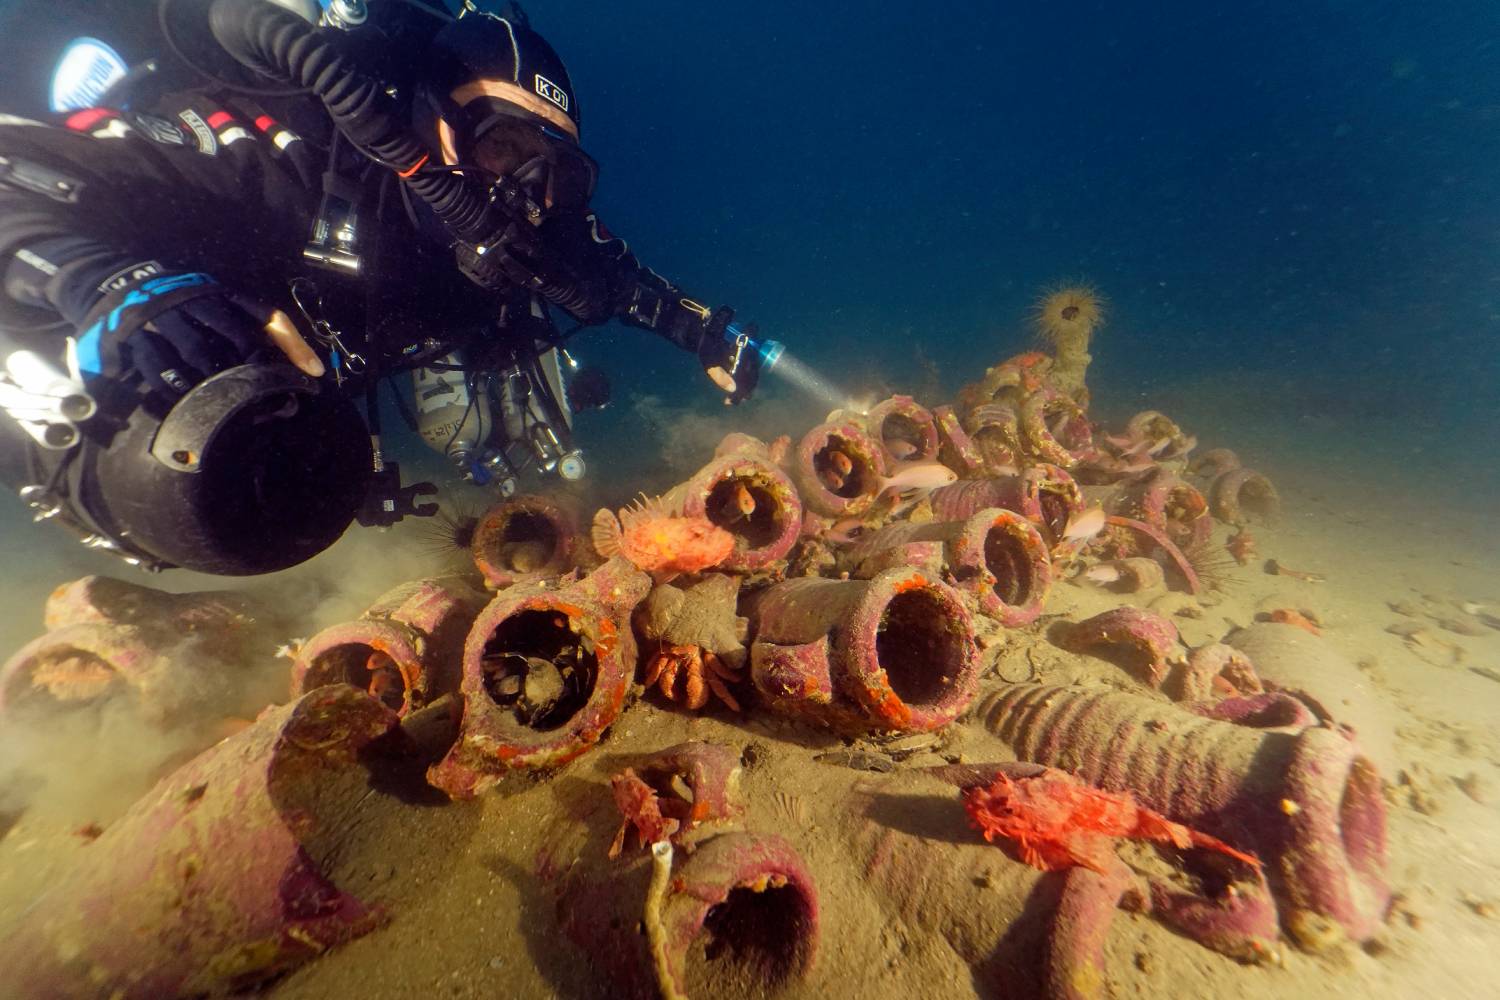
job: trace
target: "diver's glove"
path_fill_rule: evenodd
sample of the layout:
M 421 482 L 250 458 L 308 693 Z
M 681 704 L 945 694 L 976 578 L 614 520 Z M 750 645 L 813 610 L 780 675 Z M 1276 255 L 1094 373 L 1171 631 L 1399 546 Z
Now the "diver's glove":
M 697 344 L 697 354 L 706 374 L 727 396 L 725 405 L 736 405 L 750 398 L 757 386 L 761 367 L 761 358 L 753 340 L 754 326 L 730 328 L 734 310 L 722 306 L 712 310 L 701 307 L 702 331 Z M 685 299 L 682 305 L 689 306 Z
M 100 378 L 113 381 L 137 372 L 148 388 L 174 401 L 215 373 L 249 362 L 276 358 L 276 349 L 306 374 L 315 378 L 324 374 L 324 364 L 301 337 L 286 314 L 230 291 L 202 272 L 171 272 L 154 262 L 141 262 L 115 271 L 86 309 L 75 298 L 59 303 L 59 311 L 77 327 L 77 335 L 69 341 L 70 363 L 87 382 Z
M 270 346 L 263 329 L 270 316 L 261 317 L 257 305 L 234 295 L 205 273 L 168 271 L 153 262 L 139 262 L 117 271 L 94 303 L 83 314 L 63 315 L 75 323 L 78 333 L 71 343 L 71 356 L 83 378 L 118 379 L 135 371 L 150 388 L 174 400 L 213 374 L 253 359 Z

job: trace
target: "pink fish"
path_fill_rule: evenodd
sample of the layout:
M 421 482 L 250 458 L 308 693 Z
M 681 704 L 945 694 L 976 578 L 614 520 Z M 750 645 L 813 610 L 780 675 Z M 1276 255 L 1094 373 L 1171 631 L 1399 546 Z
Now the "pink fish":
M 1079 543 L 1080 548 L 1101 532 L 1106 523 L 1106 516 L 1102 507 L 1095 506 L 1070 518 L 1063 532 L 1063 541 Z
M 898 466 L 892 475 L 882 481 L 881 492 L 892 489 L 904 493 L 909 490 L 930 491 L 957 481 L 957 473 L 940 463 L 933 461 L 906 464 Z
M 1123 575 L 1119 567 L 1110 563 L 1102 563 L 1091 567 L 1084 571 L 1083 576 L 1091 582 L 1102 585 L 1118 582 Z
M 1054 547 L 1052 555 L 1054 563 L 1060 566 L 1068 564 L 1094 540 L 1106 525 L 1106 516 L 1102 507 L 1095 506 L 1070 518 L 1064 530 L 1061 538 Z
M 903 461 L 909 459 L 918 452 L 917 446 L 912 442 L 902 439 L 894 439 L 886 442 L 886 448 L 890 455 L 899 461 Z

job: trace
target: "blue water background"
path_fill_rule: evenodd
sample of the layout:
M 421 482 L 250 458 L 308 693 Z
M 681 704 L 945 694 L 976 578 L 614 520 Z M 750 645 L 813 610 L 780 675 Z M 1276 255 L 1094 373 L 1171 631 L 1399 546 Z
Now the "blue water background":
M 1148 405 L 1169 411 L 1210 445 L 1247 449 L 1258 465 L 1315 476 L 1321 468 L 1392 490 L 1439 481 L 1453 498 L 1493 507 L 1500 389 L 1500 8 L 1483 0 L 1204 4 L 786 3 L 735 5 L 666 0 L 648 4 L 531 2 L 530 17 L 567 60 L 582 107 L 584 144 L 604 165 L 596 206 L 647 263 L 708 303 L 727 303 L 850 390 L 905 388 L 937 403 L 996 360 L 1032 345 L 1026 314 L 1041 289 L 1074 278 L 1092 283 L 1109 298 L 1109 322 L 1095 340 L 1094 413 L 1115 422 Z M 669 472 L 707 457 L 658 454 L 680 440 L 661 425 L 721 414 L 694 361 L 647 334 L 616 327 L 580 338 L 577 353 L 614 373 L 617 403 L 579 425 L 597 469 L 619 492 L 664 488 Z M 39 21 L 8 0 L 7 49 L 35 56 L 62 33 L 60 16 Z M 791 398 L 772 385 L 743 418 L 758 426 Z M 101 7 L 61 1 L 46 8 L 60 15 Z
M 1492 450 L 1500 405 L 1500 9 L 1489 3 L 1056 4 L 763 4 L 738 9 L 679 2 L 534 12 L 568 58 L 584 103 L 586 144 L 607 164 L 598 204 L 653 265 L 703 296 L 732 303 L 829 371 L 911 371 L 919 353 L 939 366 L 950 390 L 1025 341 L 1025 313 L 1040 288 L 1071 277 L 1091 281 L 1109 297 L 1111 320 L 1096 340 L 1095 407 L 1117 413 L 1170 398 L 1173 387 L 1221 384 L 1227 410 L 1192 403 L 1228 445 L 1236 411 L 1250 424 L 1276 409 L 1356 451 L 1384 451 L 1370 431 L 1401 437 L 1392 447 L 1471 475 L 1465 454 Z M 694 390 L 675 358 L 634 368 L 634 337 L 616 362 L 653 386 Z

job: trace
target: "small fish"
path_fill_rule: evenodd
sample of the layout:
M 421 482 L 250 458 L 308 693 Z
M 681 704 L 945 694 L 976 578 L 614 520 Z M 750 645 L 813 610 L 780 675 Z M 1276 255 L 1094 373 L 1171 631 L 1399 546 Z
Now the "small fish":
M 836 470 L 829 468 L 818 471 L 819 478 L 825 488 L 832 492 L 837 492 L 843 488 L 846 482 L 845 477 L 838 474 Z
M 1053 548 L 1052 555 L 1054 563 L 1059 566 L 1065 566 L 1080 554 L 1099 534 L 1106 525 L 1106 516 L 1102 507 L 1095 506 L 1071 517 L 1064 529 L 1062 536 Z
M 1095 506 L 1070 518 L 1063 532 L 1063 541 L 1079 543 L 1080 548 L 1102 531 L 1106 523 L 1106 516 L 1102 507 Z
M 1107 563 L 1103 563 L 1088 568 L 1083 574 L 1084 578 L 1096 584 L 1104 585 L 1117 582 L 1122 578 L 1122 572 L 1117 566 Z
M 908 490 L 917 490 L 930 491 L 957 481 L 957 473 L 937 461 L 913 463 L 898 467 L 894 473 L 882 481 L 882 491 L 893 489 L 903 493 Z
M 886 448 L 890 455 L 898 461 L 906 461 L 918 453 L 918 447 L 913 443 L 903 439 L 894 439 L 886 443 Z
M 756 501 L 747 487 L 742 482 L 736 484 L 733 499 L 735 508 L 738 512 L 740 518 L 748 519 L 756 509 Z
M 828 461 L 831 468 L 842 478 L 846 479 L 853 470 L 853 463 L 849 456 L 842 451 L 835 450 L 828 453 Z
M 372 672 L 367 689 L 370 694 L 383 703 L 392 708 L 399 708 L 405 700 L 406 686 L 400 671 L 393 666 L 386 666 Z

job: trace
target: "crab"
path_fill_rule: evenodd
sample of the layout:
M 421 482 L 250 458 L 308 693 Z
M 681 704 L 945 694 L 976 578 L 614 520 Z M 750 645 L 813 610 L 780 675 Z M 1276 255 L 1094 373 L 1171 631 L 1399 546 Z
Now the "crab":
M 670 700 L 679 701 L 692 711 L 706 706 L 711 692 L 735 712 L 741 711 L 740 705 L 725 682 L 738 682 L 742 677 L 717 655 L 696 645 L 664 645 L 648 660 L 644 684 L 648 687 L 655 683 L 662 695 Z
M 645 665 L 644 685 L 656 684 L 664 696 L 693 710 L 704 707 L 712 694 L 737 712 L 741 707 L 727 685 L 739 681 L 748 654 L 744 644 L 749 623 L 735 613 L 739 580 L 723 574 L 712 574 L 685 586 L 658 585 L 636 611 L 634 621 L 644 649 L 656 649 Z

